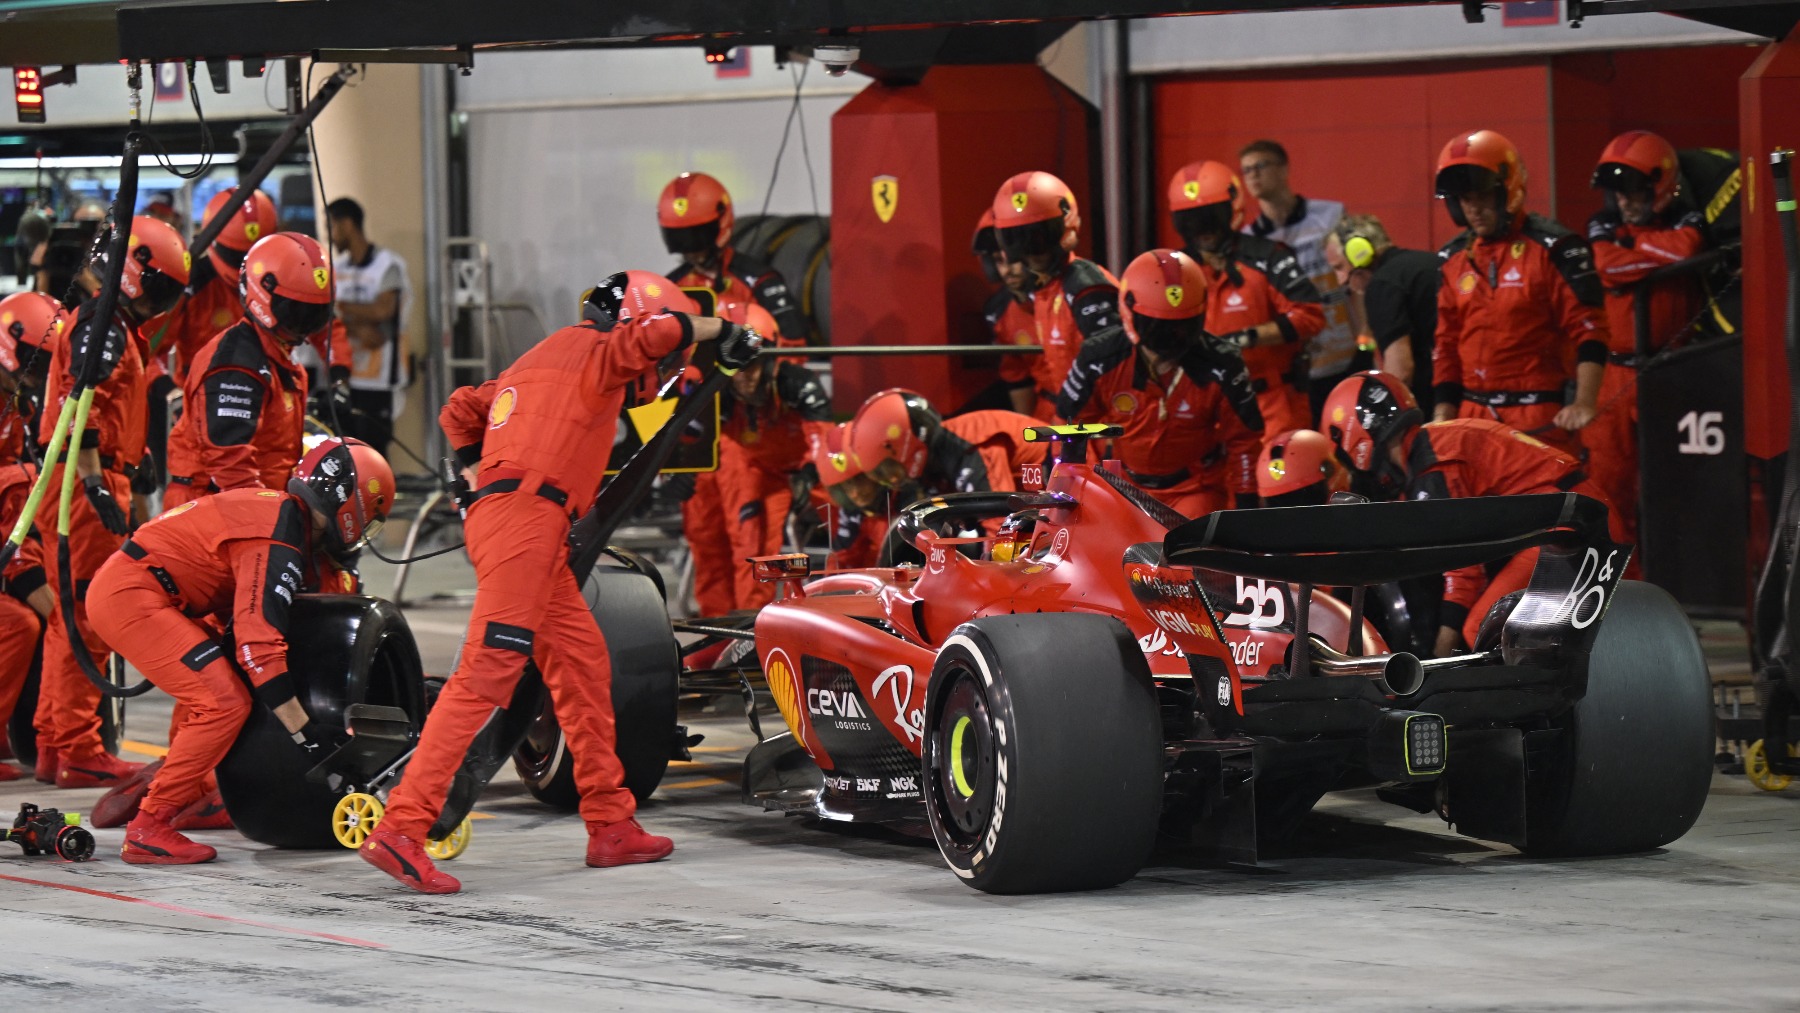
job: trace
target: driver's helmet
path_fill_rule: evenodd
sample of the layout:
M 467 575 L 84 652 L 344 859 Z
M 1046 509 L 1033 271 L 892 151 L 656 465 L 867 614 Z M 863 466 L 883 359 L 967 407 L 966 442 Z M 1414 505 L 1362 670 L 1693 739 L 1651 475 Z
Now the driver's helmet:
M 362 547 L 380 530 L 394 502 L 395 479 L 389 463 L 370 445 L 354 438 L 331 437 L 319 441 L 297 464 L 287 490 L 327 519 L 323 547 L 331 554 L 340 556 Z

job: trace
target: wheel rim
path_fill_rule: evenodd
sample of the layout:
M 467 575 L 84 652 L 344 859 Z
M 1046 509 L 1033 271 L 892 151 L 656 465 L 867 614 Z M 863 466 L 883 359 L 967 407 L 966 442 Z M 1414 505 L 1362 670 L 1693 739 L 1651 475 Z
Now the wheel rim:
M 513 754 L 516 763 L 521 767 L 518 771 L 522 779 L 535 784 L 545 782 L 553 775 L 563 747 L 562 733 L 551 706 L 547 701 L 542 710 L 532 722 L 524 738 Z
M 932 800 L 944 831 L 958 847 L 966 849 L 976 846 L 985 832 L 993 809 L 995 785 L 995 751 L 991 717 L 986 693 L 972 672 L 959 666 L 944 674 L 952 681 L 939 711 L 933 735 L 932 768 L 928 774 L 933 787 Z
M 1746 775 L 1753 785 L 1765 791 L 1782 791 L 1792 783 L 1792 775 L 1778 773 L 1770 769 L 1764 740 L 1756 740 L 1746 752 L 1744 760 Z M 1787 752 L 1790 758 L 1800 754 L 1795 745 L 1788 745 Z
M 359 792 L 346 795 L 334 806 L 332 827 L 335 838 L 345 847 L 355 849 L 362 845 L 384 814 L 384 805 L 379 799 L 371 795 Z
M 466 817 L 450 834 L 440 840 L 426 842 L 425 851 L 433 860 L 444 861 L 456 858 L 466 849 L 472 835 L 471 821 Z

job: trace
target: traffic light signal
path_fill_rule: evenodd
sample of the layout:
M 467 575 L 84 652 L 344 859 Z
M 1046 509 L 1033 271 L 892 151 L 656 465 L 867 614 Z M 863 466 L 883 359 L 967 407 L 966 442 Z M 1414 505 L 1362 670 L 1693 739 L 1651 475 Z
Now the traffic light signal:
M 46 123 L 43 90 L 44 83 L 40 67 L 16 67 L 13 74 L 17 122 L 37 124 Z

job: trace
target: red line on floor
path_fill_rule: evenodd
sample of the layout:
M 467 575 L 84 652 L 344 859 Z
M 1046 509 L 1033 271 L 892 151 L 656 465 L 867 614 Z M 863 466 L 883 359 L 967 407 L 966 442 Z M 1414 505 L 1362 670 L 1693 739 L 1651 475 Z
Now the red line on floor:
M 171 904 L 73 885 L 0 874 L 0 880 L 47 887 L 112 900 L 143 905 L 175 913 L 271 930 L 296 935 L 321 939 L 369 948 L 386 949 L 388 945 L 347 936 L 286 927 L 222 914 L 206 912 Z

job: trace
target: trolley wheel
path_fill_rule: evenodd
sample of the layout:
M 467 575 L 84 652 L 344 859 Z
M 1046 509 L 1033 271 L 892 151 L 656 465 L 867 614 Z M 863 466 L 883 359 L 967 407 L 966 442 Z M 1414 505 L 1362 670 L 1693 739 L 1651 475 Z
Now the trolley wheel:
M 337 841 L 345 847 L 353 849 L 360 847 L 382 818 L 385 808 L 381 800 L 367 793 L 355 792 L 343 796 L 333 809 L 332 830 Z
M 1764 740 L 1759 739 L 1749 746 L 1744 756 L 1744 766 L 1746 775 L 1752 784 L 1765 791 L 1775 792 L 1785 790 L 1792 783 L 1792 775 L 1774 772 L 1770 769 Z M 1795 745 L 1790 744 L 1787 748 L 1788 757 L 1800 756 Z
M 425 844 L 424 849 L 429 857 L 437 861 L 446 861 L 456 858 L 466 850 L 472 835 L 471 819 L 465 818 L 451 833 L 440 840 L 428 840 Z

